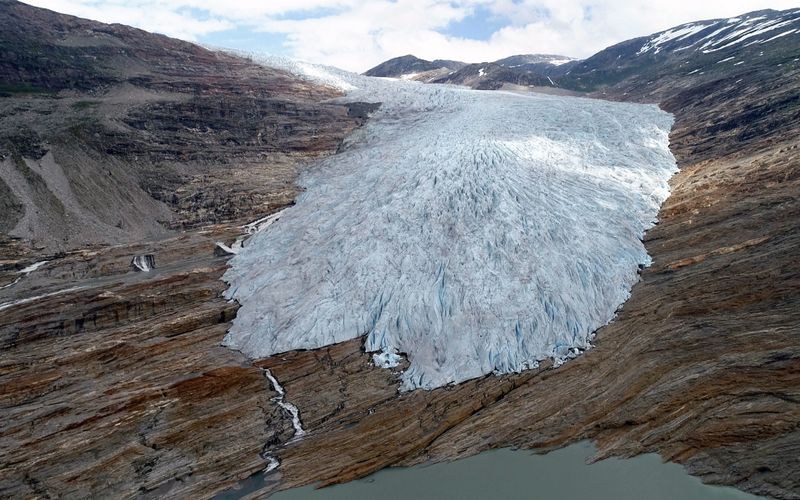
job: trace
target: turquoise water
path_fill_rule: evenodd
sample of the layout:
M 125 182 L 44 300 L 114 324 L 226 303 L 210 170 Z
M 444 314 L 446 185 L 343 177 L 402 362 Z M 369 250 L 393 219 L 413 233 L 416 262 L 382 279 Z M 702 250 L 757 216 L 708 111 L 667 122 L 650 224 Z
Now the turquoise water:
M 592 444 L 584 442 L 544 455 L 535 455 L 529 451 L 504 449 L 491 451 L 454 462 L 409 468 L 396 468 L 386 469 L 364 479 L 318 490 L 311 486 L 280 492 L 269 498 L 276 500 L 359 500 L 363 499 L 398 500 L 470 500 L 499 499 L 564 500 L 581 499 L 604 500 L 738 500 L 759 498 L 731 488 L 705 485 L 697 478 L 688 475 L 680 465 L 662 462 L 659 456 L 654 454 L 644 455 L 629 459 L 608 459 L 588 466 L 584 461 L 595 453 Z M 265 484 L 263 476 L 249 478 L 233 496 L 241 496 Z

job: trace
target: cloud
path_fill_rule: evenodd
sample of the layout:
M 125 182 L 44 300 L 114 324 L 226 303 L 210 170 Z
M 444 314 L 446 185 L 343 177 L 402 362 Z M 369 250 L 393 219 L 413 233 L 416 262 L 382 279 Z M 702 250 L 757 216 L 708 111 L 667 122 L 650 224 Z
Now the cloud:
M 427 59 L 441 58 L 481 62 L 521 53 L 550 53 L 586 57 L 614 43 L 660 31 L 682 23 L 711 18 L 728 17 L 763 8 L 783 9 L 796 7 L 796 0 L 733 0 L 704 2 L 680 0 L 234 0 L 29 0 L 31 4 L 101 21 L 124 23 L 192 41 L 211 40 L 214 33 L 236 30 L 246 35 L 237 38 L 251 41 L 262 33 L 274 39 L 276 34 L 281 36 L 283 53 L 291 56 L 356 71 L 362 71 L 388 58 L 411 53 Z M 497 29 L 487 37 L 482 33 L 454 35 L 448 28 L 468 18 L 475 22 L 476 14 L 490 20 Z M 248 44 L 233 48 L 248 49 Z

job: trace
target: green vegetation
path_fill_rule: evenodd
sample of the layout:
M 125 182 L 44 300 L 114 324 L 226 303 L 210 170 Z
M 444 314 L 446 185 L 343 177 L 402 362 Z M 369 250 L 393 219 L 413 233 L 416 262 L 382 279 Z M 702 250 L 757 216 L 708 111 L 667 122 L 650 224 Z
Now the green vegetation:
M 82 100 L 76 102 L 72 104 L 72 108 L 77 111 L 87 110 L 88 109 L 97 107 L 100 103 L 100 101 L 90 100 Z
M 24 83 L 12 84 L 0 83 L 0 97 L 9 97 L 21 94 L 41 94 L 48 93 L 48 90 Z

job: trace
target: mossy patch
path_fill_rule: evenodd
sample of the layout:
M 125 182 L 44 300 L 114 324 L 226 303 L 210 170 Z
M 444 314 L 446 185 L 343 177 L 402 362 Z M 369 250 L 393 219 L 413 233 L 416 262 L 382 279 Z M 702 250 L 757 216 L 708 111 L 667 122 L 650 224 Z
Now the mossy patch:
M 100 103 L 100 101 L 88 100 L 82 100 L 76 102 L 71 105 L 72 109 L 79 111 L 87 110 L 96 108 Z

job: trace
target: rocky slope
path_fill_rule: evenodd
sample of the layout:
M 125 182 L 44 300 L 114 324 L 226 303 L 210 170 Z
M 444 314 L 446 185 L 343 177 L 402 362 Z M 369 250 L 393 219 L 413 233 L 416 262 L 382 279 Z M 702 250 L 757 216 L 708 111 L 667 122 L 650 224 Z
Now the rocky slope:
M 495 61 L 494 63 L 509 68 L 515 68 L 521 71 L 532 71 L 543 76 L 557 77 L 563 75 L 579 62 L 577 59 L 559 55 L 539 54 L 523 54 L 512 56 Z
M 767 78 L 782 74 L 797 61 L 797 48 L 800 44 L 800 8 L 783 11 L 757 11 L 734 18 L 703 21 L 682 25 L 660 33 L 627 41 L 608 48 L 574 66 L 559 82 L 563 86 L 576 90 L 593 91 L 611 88 L 619 95 L 636 96 L 661 101 L 670 93 L 668 89 L 689 88 L 700 89 L 705 85 L 727 76 L 734 82 L 741 78 L 745 81 L 755 78 Z
M 364 120 L 369 108 L 327 103 L 342 93 L 242 59 L 124 26 L 95 23 L 6 0 L 0 1 L 0 155 L 0 415 L 0 497 L 193 495 L 215 491 L 264 467 L 260 452 L 265 443 L 284 438 L 282 410 L 268 400 L 274 394 L 261 370 L 236 353 L 218 346 L 237 307 L 220 298 L 226 257 L 215 257 L 215 241 L 232 241 L 244 231 L 238 224 L 268 214 L 292 202 L 299 190 L 295 176 L 313 160 L 336 151 L 344 137 Z M 148 272 L 133 272 L 134 256 L 155 266 Z
M 596 97 L 658 102 L 677 115 L 671 145 L 682 171 L 672 179 L 673 192 L 644 241 L 653 260 L 614 323 L 598 332 L 596 348 L 556 370 L 546 367 L 506 377 L 491 376 L 440 389 L 397 394 L 400 381 L 391 371 L 376 368 L 357 340 L 313 351 L 293 352 L 252 363 L 219 345 L 237 306 L 221 299 L 225 258 L 213 256 L 214 240 L 230 241 L 242 231 L 236 224 L 215 224 L 158 239 L 49 254 L 48 263 L 25 275 L 16 272 L 33 263 L 28 243 L 18 239 L 4 241 L 3 285 L 21 279 L 0 293 L 0 497 L 40 496 L 207 497 L 268 466 L 270 456 L 282 463 L 265 478 L 262 493 L 316 481 L 330 483 L 360 477 L 382 467 L 448 459 L 506 445 L 547 449 L 585 438 L 598 439 L 601 455 L 656 451 L 707 480 L 781 498 L 800 498 L 800 338 L 800 254 L 798 65 L 759 66 L 753 54 L 742 73 L 663 78 L 650 86 L 634 84 L 650 77 L 634 75 L 593 87 Z M 67 213 L 76 206 L 59 186 L 75 187 L 98 173 L 133 177 L 124 190 L 160 197 L 153 221 L 165 213 L 182 227 L 272 210 L 294 198 L 297 160 L 328 153 L 359 120 L 363 112 L 319 103 L 336 92 L 309 85 L 288 75 L 155 36 L 164 49 L 139 60 L 186 54 L 225 68 L 225 75 L 190 70 L 204 65 L 174 63 L 171 70 L 148 69 L 149 78 L 106 83 L 114 74 L 91 79 L 69 65 L 54 79 L 31 63 L 0 102 L 5 107 L 6 160 L 32 194 L 19 197 L 8 180 L 0 192 L 6 229 L 32 204 L 58 214 L 57 199 Z M 4 1 L 2 19 L 16 15 L 18 38 L 38 25 L 44 42 L 62 51 L 63 40 L 46 38 L 48 25 L 63 26 L 66 40 L 85 31 L 111 31 L 119 44 L 140 31 L 91 23 Z M 97 128 L 84 129 L 65 143 L 87 153 L 58 185 L 48 154 L 60 165 L 55 132 L 70 128 L 42 106 L 61 111 L 96 98 Z M 307 435 L 293 442 L 292 420 L 272 399 L 276 394 L 261 368 L 269 368 L 299 410 Z M 280 148 L 257 163 L 254 122 L 272 117 Z M 133 255 L 154 255 L 156 269 L 148 273 L 129 272 Z M 248 118 L 250 95 L 264 100 L 263 118 Z M 34 133 L 10 134 L 16 113 Z M 318 117 L 320 133 L 301 127 L 306 112 Z M 112 100 L 127 88 L 147 98 Z M 88 90 L 59 91 L 58 80 Z M 796 45 L 784 47 L 789 61 L 799 57 Z M 128 206 L 112 197 L 114 215 Z M 241 150 L 248 152 L 229 164 L 223 160 Z M 160 176 L 140 175 L 139 164 Z M 280 135 L 283 122 L 296 127 Z M 31 92 L 47 84 L 47 95 Z M 76 174 L 85 163 L 91 175 Z
M 365 76 L 373 76 L 399 78 L 427 83 L 446 83 L 469 86 L 476 89 L 523 88 L 535 87 L 539 88 L 558 87 L 550 77 L 557 77 L 565 75 L 578 61 L 567 57 L 555 55 L 525 54 L 512 56 L 493 62 L 469 64 L 463 62 L 442 60 L 428 61 L 409 55 L 391 59 L 365 72 Z
M 388 60 L 363 73 L 367 76 L 411 79 L 421 81 L 428 81 L 455 71 L 467 65 L 468 64 L 459 61 L 441 60 L 428 61 L 416 57 L 412 55 L 407 55 Z
M 240 219 L 246 214 L 267 213 L 291 202 L 297 192 L 293 179 L 305 160 L 335 151 L 342 137 L 360 121 L 344 106 L 323 104 L 339 92 L 309 84 L 280 71 L 268 69 L 241 58 L 212 52 L 187 43 L 120 25 L 102 25 L 4 0 L 0 4 L 0 79 L 4 96 L 0 100 L 0 204 L 9 208 L 0 214 L 0 227 L 6 235 L 31 242 L 32 247 L 47 251 L 66 250 L 88 243 L 130 242 L 166 235 L 165 227 L 180 228 Z

